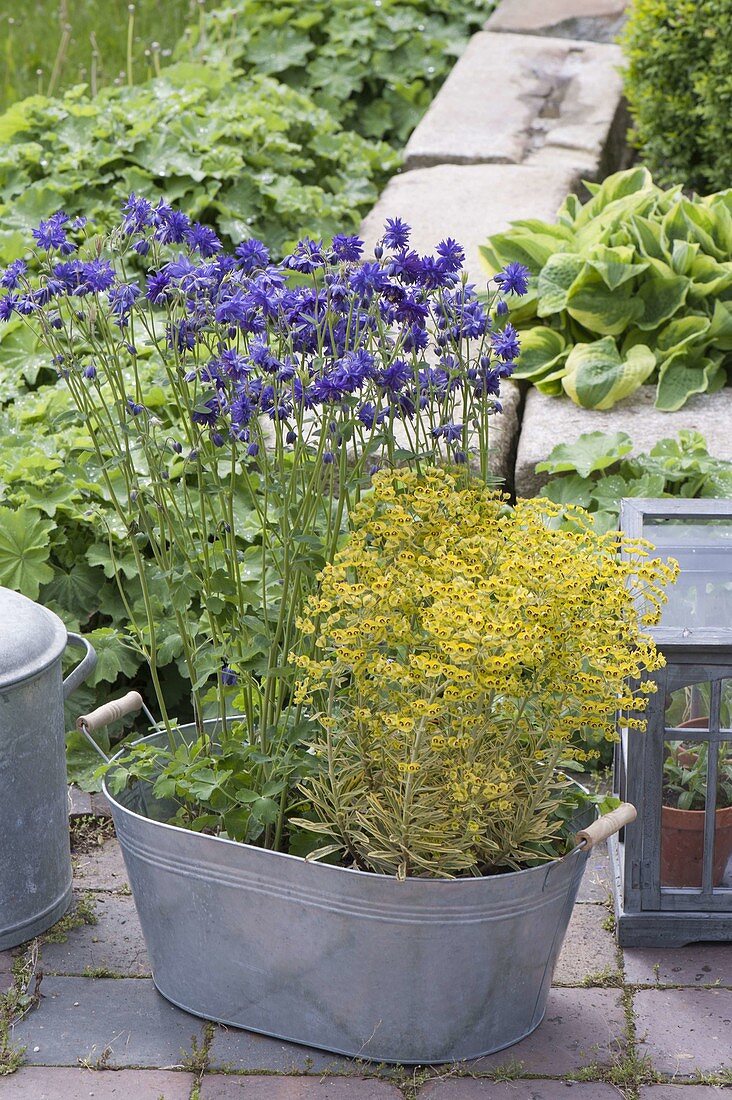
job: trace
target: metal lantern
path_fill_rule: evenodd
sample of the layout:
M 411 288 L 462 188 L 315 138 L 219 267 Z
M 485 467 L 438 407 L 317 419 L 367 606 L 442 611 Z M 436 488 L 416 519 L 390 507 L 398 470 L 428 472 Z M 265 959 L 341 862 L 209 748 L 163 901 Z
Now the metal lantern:
M 668 599 L 659 624 L 649 630 L 667 662 L 654 676 L 659 689 L 649 697 L 646 733 L 627 729 L 619 716 L 620 739 L 615 753 L 615 793 L 638 806 L 638 820 L 611 841 L 618 937 L 623 946 L 679 945 L 698 940 L 732 941 L 732 501 L 672 499 L 623 499 L 620 524 L 624 536 L 649 540 L 663 557 L 677 559 L 681 576 L 667 591 Z

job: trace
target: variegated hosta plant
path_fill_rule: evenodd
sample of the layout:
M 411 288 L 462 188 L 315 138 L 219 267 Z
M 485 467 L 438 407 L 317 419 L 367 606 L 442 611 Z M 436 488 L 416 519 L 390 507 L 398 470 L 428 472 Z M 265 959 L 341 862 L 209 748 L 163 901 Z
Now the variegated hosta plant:
M 354 510 L 349 541 L 322 573 L 319 591 L 310 598 L 301 629 L 314 635 L 317 658 L 298 657 L 302 675 L 298 695 L 318 712 L 320 732 L 313 747 L 323 766 L 304 782 L 312 810 L 303 825 L 324 836 L 320 855 L 338 852 L 362 869 L 404 876 L 482 875 L 554 858 L 562 851 L 562 823 L 573 789 L 563 769 L 579 763 L 584 754 L 572 746 L 573 736 L 589 726 L 613 740 L 616 708 L 634 711 L 627 724 L 642 728 L 645 704 L 655 685 L 646 675 L 664 663 L 643 627 L 655 622 L 676 565 L 647 558 L 647 544 L 625 542 L 622 561 L 617 533 L 596 534 L 578 508 L 574 531 L 551 526 L 559 507 L 546 500 L 525 500 L 511 508 L 502 496 L 464 474 L 434 467 L 416 471 L 384 471 L 376 477 L 374 489 Z

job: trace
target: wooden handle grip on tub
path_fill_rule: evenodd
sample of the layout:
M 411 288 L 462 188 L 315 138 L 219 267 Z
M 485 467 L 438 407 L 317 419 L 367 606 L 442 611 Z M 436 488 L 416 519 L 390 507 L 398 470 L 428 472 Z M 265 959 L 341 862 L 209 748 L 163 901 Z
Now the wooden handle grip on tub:
M 616 833 L 624 826 L 634 821 L 637 816 L 637 810 L 632 804 L 623 802 L 614 810 L 601 816 L 586 828 L 578 832 L 575 837 L 575 844 L 585 843 L 585 850 L 589 850 L 596 844 Z
M 117 720 L 125 715 L 137 712 L 143 707 L 143 701 L 141 695 L 135 691 L 131 691 L 121 698 L 105 703 L 88 714 L 80 716 L 77 720 L 76 727 L 83 732 L 82 726 L 89 732 L 94 732 Z

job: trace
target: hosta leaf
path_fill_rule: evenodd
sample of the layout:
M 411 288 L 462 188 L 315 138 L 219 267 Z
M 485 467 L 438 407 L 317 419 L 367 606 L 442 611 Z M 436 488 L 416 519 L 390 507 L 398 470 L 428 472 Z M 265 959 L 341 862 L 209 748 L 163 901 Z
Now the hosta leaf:
M 569 253 L 556 253 L 548 259 L 539 276 L 537 286 L 539 301 L 537 312 L 541 318 L 561 311 L 566 308 L 570 289 L 584 267 L 583 261 L 579 256 Z
M 582 434 L 573 444 L 563 443 L 555 446 L 547 459 L 536 466 L 536 472 L 548 472 L 552 474 L 574 471 L 582 478 L 588 478 L 591 473 L 603 470 L 618 462 L 632 450 L 632 440 L 625 432 L 607 433 L 596 431 Z
M 695 258 L 699 251 L 699 244 L 694 242 L 690 242 L 679 240 L 674 240 L 672 248 L 671 267 L 677 275 L 688 275 Z
M 648 261 L 634 262 L 634 250 L 631 246 L 617 247 L 607 247 L 599 246 L 593 250 L 592 258 L 588 258 L 588 264 L 600 275 L 608 289 L 613 290 L 618 286 L 627 281 L 642 274 L 649 266 Z
M 514 378 L 534 379 L 540 377 L 556 367 L 564 352 L 566 341 L 560 333 L 545 326 L 540 326 L 521 331 L 521 354 L 513 374 Z
M 718 295 L 732 286 L 732 260 L 720 263 L 708 255 L 700 255 L 695 257 L 690 265 L 689 274 L 692 281 L 691 292 L 694 297 L 706 297 L 710 295 Z
M 639 387 L 652 373 L 656 365 L 654 353 L 646 345 L 636 345 L 621 358 L 614 340 L 608 336 L 591 344 L 577 344 L 567 359 L 565 374 L 562 382 L 565 392 L 578 404 L 587 408 L 607 409 Z
M 52 520 L 42 517 L 39 512 L 28 508 L 12 509 L 0 506 L 0 584 L 21 593 L 34 600 L 38 597 L 40 585 L 53 580 L 54 572 L 48 563 L 51 553 L 50 535 L 56 525 Z
M 592 194 L 591 198 L 578 213 L 574 224 L 578 227 L 589 222 L 595 218 L 611 204 L 628 196 L 643 192 L 652 192 L 654 186 L 650 172 L 646 168 L 638 167 L 615 173 L 607 178 L 599 185 L 589 185 L 588 189 Z
M 706 392 L 718 371 L 718 364 L 708 359 L 703 359 L 696 362 L 691 361 L 684 350 L 669 358 L 660 366 L 656 397 L 656 407 L 665 411 L 675 411 L 681 408 L 691 395 Z
M 549 396 L 559 396 L 562 392 L 562 379 L 564 375 L 564 365 L 558 369 L 534 381 L 534 386 L 539 392 Z
M 511 230 L 506 232 L 494 234 L 487 243 L 479 249 L 482 258 L 491 272 L 496 273 L 511 262 L 519 262 L 525 265 L 533 274 L 537 274 L 553 253 L 566 246 L 550 238 L 538 241 L 534 233 Z
M 665 326 L 656 336 L 656 345 L 659 356 L 665 358 L 677 352 L 681 347 L 701 341 L 710 330 L 710 322 L 708 318 L 700 315 L 689 315 L 674 320 Z
M 724 351 L 732 351 L 732 301 L 716 301 L 709 331 L 709 336 L 712 348 Z
M 628 283 L 624 283 L 613 290 L 609 289 L 599 274 L 587 266 L 579 278 L 577 278 L 567 296 L 567 312 L 576 320 L 591 332 L 606 336 L 620 335 L 640 314 L 641 308 Z
M 643 281 L 638 291 L 638 299 L 642 305 L 642 313 L 636 321 L 638 328 L 651 331 L 673 316 L 685 302 L 691 280 L 680 276 L 667 279 L 651 278 Z
M 670 258 L 670 244 L 661 223 L 653 219 L 636 214 L 629 218 L 628 228 L 637 245 L 640 255 L 646 257 L 668 262 Z

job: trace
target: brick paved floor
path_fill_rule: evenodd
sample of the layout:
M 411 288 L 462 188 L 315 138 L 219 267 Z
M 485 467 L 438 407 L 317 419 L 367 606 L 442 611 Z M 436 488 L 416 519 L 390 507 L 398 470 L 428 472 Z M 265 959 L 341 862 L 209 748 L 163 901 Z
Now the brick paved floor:
M 172 1007 L 153 988 L 145 947 L 116 839 L 108 839 L 92 853 L 75 858 L 78 923 L 26 955 L 35 968 L 31 989 L 40 973 L 40 1000 L 12 1030 L 12 1043 L 25 1047 L 24 1064 L 13 1074 L 0 1077 L 0 1100 L 392 1100 L 563 1100 L 571 1086 L 573 1100 L 610 1100 L 623 1094 L 631 1100 L 722 1100 L 722 1088 L 732 1086 L 732 945 L 699 945 L 674 950 L 618 950 L 611 929 L 607 852 L 593 853 L 557 969 L 546 1018 L 535 1033 L 509 1050 L 468 1064 L 422 1070 L 377 1067 L 246 1032 L 214 1026 Z M 0 994 L 12 980 L 13 954 L 0 952 Z

